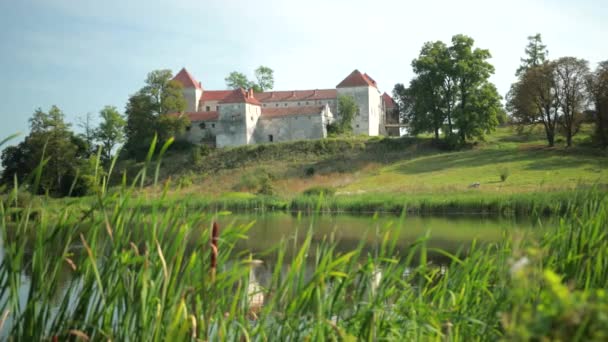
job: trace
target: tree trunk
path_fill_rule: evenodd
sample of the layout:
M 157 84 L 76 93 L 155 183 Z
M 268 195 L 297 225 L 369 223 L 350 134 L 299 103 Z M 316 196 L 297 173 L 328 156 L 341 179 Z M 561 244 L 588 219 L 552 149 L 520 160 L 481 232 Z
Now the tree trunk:
M 571 147 L 572 145 L 572 131 L 569 129 L 568 128 L 566 135 L 567 135 L 566 139 L 567 137 L 567 147 Z
M 437 127 L 436 126 L 434 131 L 435 133 L 435 140 L 439 140 L 439 128 Z

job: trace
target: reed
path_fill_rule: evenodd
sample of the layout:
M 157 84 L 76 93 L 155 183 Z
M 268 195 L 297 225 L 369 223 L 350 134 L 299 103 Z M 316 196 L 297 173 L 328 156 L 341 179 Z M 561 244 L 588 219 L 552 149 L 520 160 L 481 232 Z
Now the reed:
M 270 260 L 271 279 L 256 287 L 250 286 L 251 258 L 248 252 L 235 250 L 236 242 L 245 238 L 251 225 L 229 225 L 224 212 L 194 210 L 191 204 L 173 200 L 165 194 L 153 202 L 133 195 L 148 177 L 143 171 L 113 192 L 101 186 L 85 212 L 77 202 L 58 209 L 19 204 L 16 200 L 22 190 L 18 185 L 0 203 L 0 223 L 4 251 L 0 265 L 0 321 L 3 339 L 34 340 L 72 339 L 157 341 L 172 340 L 465 340 L 529 339 L 598 340 L 608 337 L 608 297 L 603 289 L 608 288 L 608 200 L 604 192 L 591 192 L 560 207 L 563 217 L 558 228 L 537 239 L 506 235 L 501 242 L 483 245 L 473 244 L 465 254 L 430 249 L 423 235 L 405 251 L 396 249 L 397 224 L 370 231 L 378 240 L 373 252 L 364 252 L 363 243 L 350 252 L 338 252 L 332 235 L 313 245 L 311 230 L 303 241 L 297 241 L 297 232 L 255 258 Z M 444 254 L 451 262 L 440 267 L 427 261 L 429 252 Z M 251 303 L 251 287 L 264 292 L 264 305 Z M 305 203 L 318 211 L 336 200 L 327 198 Z M 209 218 L 223 225 L 212 236 Z M 149 153 L 146 168 L 161 159 Z M 25 214 L 15 216 L 10 214 L 18 209 Z

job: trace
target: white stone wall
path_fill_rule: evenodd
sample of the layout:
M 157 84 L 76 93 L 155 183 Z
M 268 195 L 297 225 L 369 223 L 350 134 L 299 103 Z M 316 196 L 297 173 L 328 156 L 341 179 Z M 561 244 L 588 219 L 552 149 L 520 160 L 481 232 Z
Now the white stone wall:
M 258 122 L 258 126 L 255 132 L 255 143 L 270 143 L 269 135 L 273 137 L 273 142 L 283 142 L 297 140 L 314 139 L 318 139 L 326 137 L 326 131 L 324 125 L 325 120 L 323 114 L 312 114 L 308 115 L 294 115 L 271 118 L 266 118 L 262 117 Z

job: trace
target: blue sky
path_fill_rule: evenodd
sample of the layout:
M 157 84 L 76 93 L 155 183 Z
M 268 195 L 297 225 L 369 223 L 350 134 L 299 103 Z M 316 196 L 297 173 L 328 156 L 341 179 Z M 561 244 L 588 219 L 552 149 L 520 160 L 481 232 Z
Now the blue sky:
M 18 131 L 28 133 L 27 120 L 36 108 L 48 109 L 54 103 L 64 110 L 69 121 L 74 122 L 88 112 L 95 114 L 106 105 L 113 105 L 123 110 L 128 97 L 142 87 L 146 74 L 153 69 L 169 68 L 176 72 L 184 65 L 208 89 L 224 89 L 224 77 L 232 70 L 242 71 L 251 76 L 258 65 L 267 65 L 275 70 L 275 89 L 332 88 L 355 68 L 368 73 L 378 82 L 381 89 L 390 93 L 395 82 L 407 83 L 412 76 L 410 64 L 425 41 L 438 40 L 449 41 L 452 35 L 462 33 L 474 38 L 478 47 L 490 49 L 496 72 L 492 79 L 503 96 L 508 89 L 529 35 L 541 32 L 551 57 L 574 56 L 589 60 L 593 68 L 599 61 L 608 59 L 608 7 L 603 0 L 513 0 L 509 1 L 467 0 L 386 1 L 332 0 L 284 1 L 276 0 L 238 1 L 222 0 L 177 0 L 171 1 L 117 0 L 0 0 L 0 138 Z

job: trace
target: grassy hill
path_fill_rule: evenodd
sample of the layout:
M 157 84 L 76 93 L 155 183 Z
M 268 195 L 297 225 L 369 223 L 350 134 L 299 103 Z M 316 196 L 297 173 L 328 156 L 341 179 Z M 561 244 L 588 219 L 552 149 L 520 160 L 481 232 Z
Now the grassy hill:
M 459 151 L 447 151 L 427 137 L 380 138 L 358 137 L 247 146 L 209 151 L 205 154 L 198 151 L 168 155 L 163 162 L 161 179 L 170 179 L 169 196 L 177 200 L 182 199 L 201 203 L 252 200 L 271 197 L 276 206 L 312 206 L 302 194 L 308 189 L 316 187 L 331 189 L 336 195 L 325 200 L 324 204 L 337 210 L 342 207 L 374 210 L 379 208 L 392 211 L 407 204 L 419 207 L 425 203 L 429 206 L 447 207 L 469 202 L 465 207 L 494 206 L 514 199 L 524 205 L 548 201 L 548 197 L 562 199 L 571 198 L 573 190 L 585 189 L 593 186 L 603 188 L 608 184 L 608 154 L 590 146 L 589 127 L 576 137 L 575 147 L 547 147 L 540 127 L 519 133 L 512 127 L 502 127 L 485 139 Z M 145 190 L 147 197 L 153 197 L 158 190 L 151 187 Z

